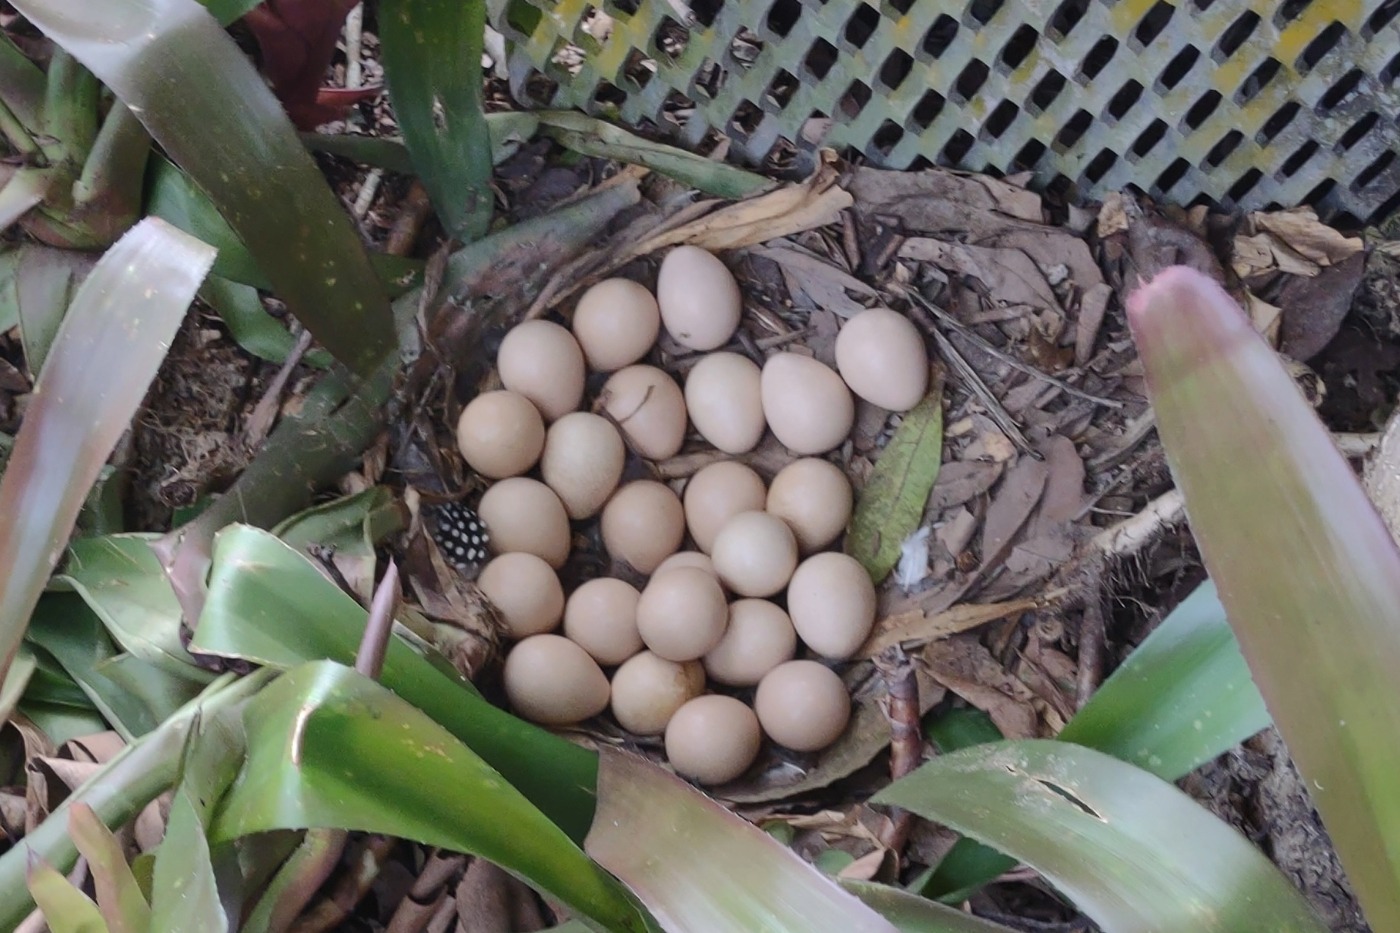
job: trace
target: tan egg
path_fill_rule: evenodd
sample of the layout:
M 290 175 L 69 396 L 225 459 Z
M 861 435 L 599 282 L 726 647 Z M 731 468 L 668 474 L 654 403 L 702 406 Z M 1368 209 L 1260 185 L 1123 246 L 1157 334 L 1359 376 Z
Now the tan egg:
M 703 662 L 709 677 L 718 683 L 735 687 L 754 686 L 771 669 L 793 658 L 796 652 L 797 638 L 787 612 L 767 599 L 738 599 L 730 605 L 726 633 L 719 643 L 704 656 Z
M 855 394 L 878 407 L 893 411 L 908 411 L 920 401 L 927 390 L 930 370 L 927 350 L 920 332 L 908 318 L 889 309 L 876 307 L 860 312 L 844 323 L 835 342 L 835 358 L 840 375 Z
M 600 525 L 604 546 L 611 557 L 625 561 L 642 574 L 651 574 L 664 559 L 677 551 L 684 536 L 684 510 L 679 497 L 664 484 L 650 480 L 638 480 L 623 485 L 603 508 Z
M 625 462 L 625 446 L 616 428 L 603 416 L 585 412 L 572 412 L 562 416 L 550 426 L 545 436 L 540 465 L 542 479 L 561 499 L 570 518 L 579 520 L 595 516 L 617 487 Z
M 811 650 L 827 659 L 842 660 L 852 657 L 869 636 L 873 628 L 876 610 L 876 594 L 870 576 L 857 560 L 843 553 L 827 552 L 810 556 L 798 566 L 789 583 L 787 597 L 788 611 L 798 635 Z
M 747 511 L 760 511 L 764 509 L 767 494 L 762 479 L 754 470 L 740 463 L 729 461 L 720 461 L 704 467 L 689 480 L 684 490 L 684 504 L 687 527 L 698 548 L 705 553 L 710 553 L 719 530 L 735 515 Z
M 769 486 L 765 508 L 767 512 L 783 518 L 793 530 L 802 553 L 809 554 L 828 546 L 840 536 L 850 522 L 853 506 L 853 491 L 847 476 L 834 464 L 817 458 L 802 458 L 791 463 L 777 473 Z
M 724 593 L 717 579 L 705 571 L 693 568 L 678 568 L 654 575 L 641 593 L 636 612 L 638 630 L 647 648 L 662 658 L 679 662 L 699 659 L 714 647 L 724 635 L 728 614 Z
M 696 551 L 679 551 L 664 560 L 653 573 L 658 574 L 670 569 L 676 569 L 684 567 L 699 569 L 717 577 L 711 560 L 706 554 Z
M 812 752 L 829 746 L 843 733 L 850 718 L 850 696 L 840 677 L 816 661 L 796 660 L 781 664 L 765 675 L 758 685 L 755 697 L 755 708 L 764 732 L 777 743 L 795 751 Z
M 627 582 L 611 578 L 596 578 L 583 583 L 570 595 L 563 609 L 563 633 L 585 649 L 598 663 L 607 666 L 620 664 L 638 653 L 644 647 L 636 625 L 636 608 L 640 593 Z
M 736 698 L 720 695 L 708 695 L 692 699 L 675 712 L 666 728 L 665 741 L 667 758 L 677 773 L 704 785 L 721 784 L 738 778 L 753 764 L 761 747 L 762 735 L 755 712 Z
M 751 597 L 768 597 L 780 592 L 788 583 L 797 564 L 798 554 L 796 540 L 791 530 L 781 518 L 759 511 L 748 511 L 734 516 L 721 529 L 715 540 L 711 555 L 717 573 L 724 586 L 737 595 Z
M 713 350 L 727 343 L 737 329 L 742 309 L 742 298 L 737 282 L 724 263 L 706 250 L 692 246 L 679 246 L 666 255 L 659 270 L 657 292 L 661 319 L 668 333 L 681 345 L 694 350 Z
M 687 702 L 703 693 L 705 684 L 703 667 L 697 661 L 675 662 L 664 659 L 649 651 L 642 651 L 621 665 L 612 677 L 611 708 L 614 716 L 623 728 L 637 735 L 661 735 L 674 713 Z
M 506 389 L 479 394 L 462 410 L 457 426 L 457 440 L 459 449 L 469 466 L 486 478 L 496 479 L 523 474 L 532 468 L 538 459 L 545 442 L 544 422 L 535 406 L 524 396 Z
M 497 366 L 504 387 L 525 396 L 537 407 L 548 423 L 578 408 L 583 394 L 585 374 L 583 354 L 572 334 L 559 324 L 542 320 L 530 320 L 517 325 L 506 334 L 498 353 Z
M 493 484 L 482 497 L 477 512 L 489 531 L 491 550 L 497 554 L 520 552 L 535 554 L 557 570 L 566 562 L 570 547 L 570 532 L 568 516 L 558 496 L 541 481 L 523 477 L 511 477 Z
M 850 392 L 838 374 L 817 360 L 789 352 L 781 352 L 769 357 L 761 371 L 761 397 L 765 418 L 775 437 L 792 452 L 805 455 L 825 453 L 840 445 L 849 436 L 854 420 L 854 402 Z
M 494 557 L 482 570 L 476 584 L 500 611 L 508 629 L 509 636 L 518 639 L 552 630 L 559 624 L 565 603 L 562 587 L 554 569 L 537 555 L 515 552 Z
M 634 364 L 617 371 L 607 381 L 600 392 L 599 405 L 620 427 L 635 450 L 642 456 L 652 460 L 663 460 L 673 456 L 681 449 L 686 431 L 687 415 L 682 392 L 670 375 L 654 367 Z
M 588 368 L 600 372 L 611 372 L 633 363 L 645 356 L 656 341 L 661 326 L 657 300 L 645 286 L 624 278 L 612 278 L 598 282 L 583 293 L 576 306 L 572 320 L 572 330 L 583 352 Z
M 759 367 L 748 358 L 735 353 L 719 352 L 707 355 L 691 369 L 686 379 L 684 394 L 688 414 L 697 431 L 716 448 L 729 454 L 740 454 L 753 450 L 760 441 L 766 426 L 761 399 Z
M 578 645 L 566 638 L 551 633 L 529 636 L 515 645 L 507 656 L 503 673 L 503 684 L 511 705 L 519 715 L 531 721 L 546 725 L 570 725 L 597 715 L 607 708 L 610 695 L 608 680 L 594 660 Z

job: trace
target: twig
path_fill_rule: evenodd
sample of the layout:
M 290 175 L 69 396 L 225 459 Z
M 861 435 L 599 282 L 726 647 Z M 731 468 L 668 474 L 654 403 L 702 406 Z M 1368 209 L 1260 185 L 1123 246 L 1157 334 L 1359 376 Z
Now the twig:
M 1075 709 L 1081 709 L 1098 688 L 1102 678 L 1106 629 L 1101 596 L 1101 589 L 1095 581 L 1094 592 L 1085 594 L 1084 602 L 1079 631 Z
M 352 208 L 353 216 L 358 220 L 362 220 L 372 205 L 383 176 L 383 170 L 379 168 L 373 168 L 368 172 L 364 181 L 359 190 Z
M 353 870 L 340 876 L 328 895 L 296 922 L 291 929 L 291 933 L 321 933 L 338 928 L 349 918 L 358 904 L 371 889 L 398 842 L 394 837 L 374 834 L 363 840 L 354 856 L 347 861 Z
M 914 771 L 922 762 L 923 750 L 918 683 L 914 668 L 907 654 L 897 644 L 874 659 L 875 666 L 886 682 L 887 697 L 883 705 L 891 732 L 891 779 L 896 781 Z M 913 825 L 916 814 L 898 807 L 890 807 L 889 822 L 880 832 L 880 842 L 900 860 Z
M 938 328 L 931 315 L 918 307 L 914 307 L 914 315 L 936 342 L 942 355 L 967 388 L 981 401 L 989 416 L 997 426 L 1021 451 L 1038 460 L 1043 459 L 1042 455 L 1033 448 L 1016 423 L 974 369 Z
M 348 13 L 344 26 L 344 37 L 347 63 L 345 77 L 345 87 L 350 88 L 359 88 L 362 84 L 362 72 L 361 55 L 363 20 L 363 3 L 353 7 Z
M 399 575 L 395 561 L 390 559 L 383 577 L 375 592 L 354 667 L 359 673 L 376 680 L 381 672 L 394 620 L 394 616 L 399 600 Z
M 1136 553 L 1158 538 L 1168 528 L 1179 524 L 1186 519 L 1184 499 L 1180 491 L 1173 489 L 1149 503 L 1141 512 L 1102 531 L 1092 539 L 1091 548 L 1107 558 L 1120 558 Z
M 292 350 L 256 405 L 245 429 L 242 441 L 245 450 L 252 451 L 261 446 L 271 429 L 281 406 L 282 396 L 293 372 L 311 347 L 312 337 L 309 331 L 302 330 Z
M 997 348 L 961 322 L 926 299 L 915 290 L 906 288 L 903 293 L 910 297 L 961 337 L 973 343 L 981 350 L 1023 373 L 1061 389 L 1067 393 L 1100 406 L 1118 409 L 1123 408 L 1123 403 L 1092 394 L 1078 388 L 1064 380 L 1046 373 Z

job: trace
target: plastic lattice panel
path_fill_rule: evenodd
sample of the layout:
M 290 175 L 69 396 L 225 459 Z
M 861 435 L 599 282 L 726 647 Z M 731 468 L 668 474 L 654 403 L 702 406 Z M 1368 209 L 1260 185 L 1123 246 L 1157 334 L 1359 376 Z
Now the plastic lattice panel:
M 780 155 L 805 163 L 819 146 L 852 147 L 876 165 L 902 169 L 930 163 L 1004 173 L 1032 170 L 1040 184 L 1090 197 L 1132 185 L 1177 204 L 1212 202 L 1251 209 L 1311 203 L 1325 216 L 1377 221 L 1400 206 L 1400 0 L 773 0 L 597 0 L 487 0 L 493 23 L 510 41 L 509 68 L 516 98 L 540 106 L 578 108 L 635 126 L 650 125 L 693 148 L 715 130 L 731 138 L 733 157 L 753 165 Z

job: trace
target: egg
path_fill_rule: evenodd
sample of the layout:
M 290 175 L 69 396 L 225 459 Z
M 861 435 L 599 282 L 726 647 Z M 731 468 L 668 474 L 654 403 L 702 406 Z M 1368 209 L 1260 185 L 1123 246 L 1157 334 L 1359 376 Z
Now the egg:
M 749 597 L 765 597 L 779 593 L 788 583 L 798 562 L 797 543 L 792 531 L 781 518 L 759 511 L 747 511 L 734 516 L 720 530 L 715 539 L 711 557 L 720 580 L 734 594 Z
M 563 634 L 586 650 L 599 664 L 607 666 L 618 665 L 637 654 L 643 647 L 636 621 L 636 609 L 640 594 L 634 587 L 624 581 L 611 578 L 596 578 L 585 582 L 575 589 L 563 607 Z
M 706 554 L 696 551 L 680 551 L 668 557 L 655 569 L 654 573 L 658 574 L 666 570 L 687 567 L 699 569 L 717 577 L 711 560 Z
M 767 599 L 738 599 L 729 605 L 727 630 L 720 642 L 703 657 L 703 665 L 711 679 L 726 686 L 744 687 L 756 685 L 769 670 L 795 657 L 797 637 L 787 612 Z
M 534 554 L 515 552 L 494 557 L 481 571 L 477 585 L 501 613 L 510 637 L 518 639 L 550 631 L 559 624 L 565 604 L 563 590 L 557 575 L 547 562 Z
M 600 372 L 611 372 L 633 363 L 644 357 L 656 341 L 661 326 L 657 301 L 648 289 L 640 284 L 624 278 L 611 278 L 598 282 L 583 293 L 576 305 L 572 320 L 573 333 L 582 350 L 588 368 Z
M 827 461 L 815 458 L 802 458 L 789 464 L 777 473 L 769 485 L 765 510 L 784 519 L 792 529 L 802 554 L 810 554 L 833 543 L 846 528 L 852 516 L 853 492 L 849 480 L 839 468 Z
M 493 484 L 482 497 L 478 507 L 478 514 L 489 530 L 492 550 L 498 554 L 517 552 L 535 554 L 556 570 L 564 564 L 570 549 L 570 533 L 568 516 L 559 497 L 542 482 L 527 477 L 511 477 Z
M 737 282 L 726 266 L 710 252 L 694 246 L 678 246 L 665 256 L 658 273 L 657 294 L 661 319 L 668 333 L 682 346 L 699 351 L 713 350 L 727 343 L 737 329 L 742 309 L 742 299 Z
M 649 651 L 643 651 L 622 664 L 613 675 L 611 690 L 611 708 L 614 716 L 624 729 L 638 735 L 661 735 L 674 714 L 686 702 L 704 693 L 704 669 L 697 661 L 677 662 L 666 660 Z
M 506 389 L 481 393 L 463 408 L 458 420 L 457 439 L 459 450 L 470 467 L 488 479 L 499 479 L 524 473 L 533 467 L 539 457 L 545 442 L 545 430 L 542 418 L 535 406 L 524 396 Z
M 717 352 L 706 356 L 692 368 L 687 376 L 684 391 L 685 404 L 692 423 L 704 439 L 721 451 L 732 454 L 741 454 L 753 450 L 758 444 L 766 427 L 761 400 L 759 367 L 748 358 L 735 353 Z
M 851 658 L 869 636 L 875 623 L 876 593 L 868 573 L 855 558 L 840 553 L 826 552 L 810 556 L 797 567 L 788 586 L 787 603 L 791 620 L 801 640 L 817 654 L 830 659 L 841 660 Z
M 507 333 L 498 352 L 497 369 L 504 387 L 525 396 L 539 409 L 545 420 L 551 422 L 578 408 L 583 395 L 585 372 L 583 353 L 573 335 L 559 324 L 542 320 L 530 320 L 517 325 Z
M 507 656 L 503 672 L 503 686 L 512 706 L 522 717 L 542 725 L 570 725 L 597 715 L 607 708 L 610 696 L 609 683 L 599 666 L 582 648 L 566 638 L 552 634 L 538 634 L 524 639 L 515 645 Z
M 635 450 L 642 456 L 652 460 L 663 460 L 673 456 L 681 449 L 686 431 L 687 416 L 683 394 L 671 376 L 656 367 L 635 364 L 616 371 L 605 383 L 600 393 L 598 404 L 619 426 Z
M 930 370 L 926 347 L 921 334 L 908 318 L 889 309 L 876 307 L 860 312 L 844 323 L 835 342 L 835 355 L 838 371 L 845 382 L 857 396 L 881 408 L 893 411 L 906 411 L 917 405 L 927 391 Z
M 684 509 L 678 496 L 662 483 L 650 480 L 636 480 L 621 487 L 603 508 L 600 524 L 603 543 L 610 557 L 625 561 L 640 573 L 649 574 L 666 558 L 678 550 L 684 535 L 685 526 Z
M 762 479 L 754 470 L 742 464 L 730 461 L 720 461 L 702 468 L 688 482 L 684 490 L 683 498 L 687 527 L 697 547 L 704 553 L 710 553 L 719 530 L 735 515 L 747 511 L 761 511 L 765 508 L 766 493 Z
M 755 709 L 763 731 L 777 743 L 795 751 L 812 752 L 829 746 L 843 733 L 850 718 L 850 696 L 840 677 L 816 661 L 796 660 L 781 664 L 767 673 L 759 683 L 755 696 Z
M 721 695 L 707 695 L 692 699 L 675 712 L 665 730 L 666 756 L 676 772 L 703 785 L 721 784 L 736 779 L 746 771 L 757 757 L 762 741 L 762 734 L 755 712 L 738 699 Z
M 805 455 L 824 453 L 840 445 L 849 436 L 854 420 L 854 401 L 845 383 L 837 373 L 817 360 L 791 352 L 780 352 L 768 358 L 761 372 L 761 399 L 764 416 L 775 437 L 792 452 Z
M 540 462 L 540 472 L 545 483 L 558 495 L 571 519 L 580 520 L 596 515 L 618 485 L 625 463 L 625 446 L 616 428 L 605 417 L 587 412 L 572 412 L 562 416 L 550 426 L 545 435 Z
M 724 593 L 714 576 L 696 568 L 677 568 L 653 576 L 641 593 L 636 610 L 637 628 L 647 648 L 664 659 L 680 662 L 699 659 L 716 646 L 724 635 L 729 614 Z

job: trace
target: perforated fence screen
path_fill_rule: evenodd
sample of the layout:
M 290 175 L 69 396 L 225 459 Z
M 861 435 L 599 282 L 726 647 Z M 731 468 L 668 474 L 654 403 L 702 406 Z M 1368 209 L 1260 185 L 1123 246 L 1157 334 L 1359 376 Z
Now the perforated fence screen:
M 1033 171 L 1038 184 L 1089 197 L 1132 185 L 1176 204 L 1211 202 L 1250 209 L 1311 203 L 1328 218 L 1374 222 L 1400 208 L 1400 0 L 746 0 L 601 0 L 487 0 L 493 23 L 510 42 L 509 69 L 516 98 L 538 105 L 573 108 L 655 130 L 693 148 L 717 131 L 732 139 L 731 155 L 748 164 L 779 163 L 801 169 L 820 146 L 851 147 L 879 166 L 904 169 L 931 163 L 997 173 Z

